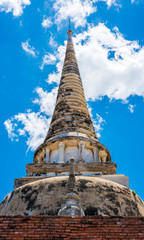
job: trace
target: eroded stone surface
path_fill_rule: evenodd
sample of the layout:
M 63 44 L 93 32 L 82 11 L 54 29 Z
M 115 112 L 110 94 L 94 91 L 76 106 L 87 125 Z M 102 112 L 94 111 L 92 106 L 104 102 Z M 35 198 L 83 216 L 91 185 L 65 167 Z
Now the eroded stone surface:
M 85 99 L 84 92 L 76 58 L 73 45 L 72 38 L 72 31 L 68 29 L 68 38 L 65 57 L 60 81 L 56 103 L 51 122 L 48 132 L 44 141 L 36 150 L 34 156 L 33 162 L 34 164 L 38 163 L 42 164 L 47 163 L 68 163 L 72 156 L 76 162 L 83 161 L 87 163 L 94 162 L 111 163 L 111 158 L 109 150 L 102 144 L 98 141 Z M 34 176 L 35 172 L 31 172 Z
M 86 215 L 96 215 L 121 216 L 144 216 L 144 204 L 140 198 L 127 188 L 115 183 L 101 179 L 88 177 L 76 177 L 76 181 L 77 187 L 81 201 L 81 205 Z M 19 188 L 7 195 L 3 201 L 0 206 L 0 215 L 57 215 L 63 201 L 63 198 L 66 192 L 66 188 L 68 177 L 54 177 L 50 178 L 36 181 L 37 182 L 27 184 Z
M 69 173 L 69 163 L 56 163 L 50 164 L 50 163 L 48 164 L 29 164 L 26 166 L 27 176 L 31 176 L 31 172 L 33 174 L 35 174 L 35 176 L 41 176 L 41 174 L 47 174 L 52 173 L 56 174 L 65 173 Z M 75 172 L 81 174 L 84 172 L 91 172 L 95 173 L 100 172 L 103 174 L 116 174 L 116 171 L 117 167 L 115 163 L 77 163 L 75 165 Z
M 84 172 L 86 173 L 81 174 L 81 176 L 87 176 L 94 177 L 94 178 L 96 177 L 104 179 L 110 181 L 120 184 L 128 188 L 129 188 L 129 179 L 128 177 L 123 175 L 124 174 L 116 175 L 117 174 L 111 175 L 92 175 L 95 173 L 91 173 L 88 175 L 88 172 Z M 44 179 L 54 176 L 54 177 L 58 176 L 55 174 L 51 176 L 35 177 L 24 177 L 16 179 L 15 178 L 14 185 L 14 189 L 15 189 L 29 183 Z M 64 176 L 68 176 L 68 174 L 66 175 L 62 175 Z

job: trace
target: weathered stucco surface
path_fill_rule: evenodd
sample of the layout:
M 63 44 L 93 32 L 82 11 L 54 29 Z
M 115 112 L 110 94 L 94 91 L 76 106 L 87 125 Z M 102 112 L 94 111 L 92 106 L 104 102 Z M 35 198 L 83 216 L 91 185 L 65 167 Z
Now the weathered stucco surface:
M 116 176 L 116 164 L 111 162 L 111 158 L 109 150 L 102 144 L 101 144 L 97 138 L 85 100 L 83 88 L 74 51 L 72 40 L 72 31 L 68 29 L 68 40 L 66 52 L 55 109 L 53 115 L 49 130 L 43 143 L 36 150 L 34 155 L 33 164 L 26 165 L 27 177 L 15 180 L 15 185 L 16 189 L 7 195 L 0 205 L 0 215 L 52 215 L 56 216 L 61 207 L 65 194 L 70 194 L 67 190 L 67 185 L 68 177 L 62 175 L 68 175 L 70 159 L 73 157 L 76 160 L 74 166 L 76 175 L 81 175 L 76 177 L 76 185 L 81 202 L 81 206 L 84 211 L 86 216 L 96 215 L 109 216 L 144 216 L 144 204 L 140 198 L 133 192 L 126 187 L 116 183 L 117 182 L 127 186 L 129 185 L 127 176 Z M 94 176 L 100 174 L 99 178 Z M 48 178 L 43 179 L 44 176 Z
M 123 174 L 115 175 L 117 174 L 111 175 L 88 175 L 88 173 L 87 172 L 82 175 L 83 176 L 87 176 L 100 178 L 114 182 L 122 185 L 128 188 L 129 188 L 129 180 L 128 176 L 124 176 Z M 50 177 L 46 176 L 41 177 L 37 176 L 35 177 L 24 177 L 16 179 L 15 178 L 14 185 L 14 189 L 15 189 L 29 183 L 45 179 Z M 69 176 L 67 175 L 69 174 L 65 175 L 65 176 Z M 53 176 L 56 177 L 56 176 L 57 175 Z
M 54 174 L 69 173 L 69 168 L 70 164 L 69 163 L 65 163 L 61 164 L 56 163 L 54 164 L 29 164 L 26 166 L 27 176 L 33 176 L 31 175 L 35 174 L 35 176 L 40 176 L 43 174 Z M 84 172 L 91 172 L 95 173 L 100 172 L 103 174 L 116 174 L 116 169 L 117 167 L 115 163 L 76 163 L 75 166 L 75 173 L 81 174 Z
M 111 163 L 111 158 L 109 150 L 102 144 L 99 141 L 96 135 L 94 127 L 92 121 L 85 99 L 82 83 L 72 40 L 72 31 L 68 29 L 68 39 L 63 67 L 58 92 L 56 103 L 51 122 L 48 132 L 44 141 L 36 150 L 34 155 L 33 164 L 56 163 L 65 163 L 69 162 L 71 157 L 73 157 L 77 163 L 82 160 L 87 163 L 94 162 Z M 35 172 L 32 172 L 34 177 Z
M 97 178 L 88 177 L 84 177 L 76 177 L 76 181 L 77 187 L 81 201 L 81 205 L 86 215 L 96 215 L 121 216 L 144 216 L 144 204 L 141 199 L 130 190 L 123 186 L 109 181 Z M 57 215 L 63 201 L 65 194 L 67 190 L 66 185 L 67 185 L 68 177 L 52 177 L 54 178 L 49 178 L 30 183 L 18 188 L 14 191 L 7 195 L 3 201 L 0 206 L 0 215 Z

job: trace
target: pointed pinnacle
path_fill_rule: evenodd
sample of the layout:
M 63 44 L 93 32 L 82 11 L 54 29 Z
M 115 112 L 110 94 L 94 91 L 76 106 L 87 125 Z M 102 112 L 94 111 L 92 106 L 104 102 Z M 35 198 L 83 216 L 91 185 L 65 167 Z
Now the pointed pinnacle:
M 70 25 L 71 21 L 70 23 L 70 17 L 69 20 L 69 31 L 70 29 Z
M 71 22 L 69 17 L 69 28 L 67 32 L 68 35 L 72 35 L 73 31 L 71 29 Z

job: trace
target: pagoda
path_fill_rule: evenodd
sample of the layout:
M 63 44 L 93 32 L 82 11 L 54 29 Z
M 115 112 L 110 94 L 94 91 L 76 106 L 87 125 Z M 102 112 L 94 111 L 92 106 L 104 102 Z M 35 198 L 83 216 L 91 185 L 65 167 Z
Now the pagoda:
M 49 129 L 47 133 L 44 141 L 36 150 L 34 154 L 33 163 L 26 166 L 27 176 L 15 180 L 14 186 L 14 190 L 5 197 L 0 206 L 0 215 L 27 215 L 82 216 L 98 215 L 105 216 L 144 216 L 144 202 L 139 198 L 135 192 L 130 190 L 128 177 L 121 174 L 116 174 L 117 167 L 115 163 L 111 161 L 111 156 L 109 150 L 98 140 L 85 99 L 82 83 L 72 40 L 72 30 L 67 30 L 68 38 L 65 57 L 59 86 L 56 103 Z
M 60 81 L 56 103 L 51 122 L 48 132 L 44 141 L 36 150 L 34 155 L 33 164 L 28 164 L 26 168 L 27 176 L 39 176 L 43 175 L 47 176 L 62 175 L 68 175 L 70 159 L 72 156 L 75 160 L 75 170 L 76 174 L 87 175 L 116 174 L 116 164 L 111 162 L 111 158 L 109 150 L 104 145 L 100 143 L 96 135 L 92 121 L 89 113 L 84 94 L 82 83 L 74 50 L 72 39 L 72 30 L 68 30 L 68 39 L 64 63 Z

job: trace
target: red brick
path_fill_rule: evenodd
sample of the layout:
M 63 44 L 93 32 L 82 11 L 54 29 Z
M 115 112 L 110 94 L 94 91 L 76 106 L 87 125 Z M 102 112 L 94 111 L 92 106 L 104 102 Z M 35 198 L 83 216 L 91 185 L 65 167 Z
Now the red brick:
M 37 239 L 66 239 L 73 240 L 79 239 L 84 240 L 88 239 L 104 240 L 113 239 L 117 240 L 118 239 L 124 240 L 125 239 L 130 240 L 135 239 L 133 240 L 144 239 L 144 217 L 99 217 L 95 216 L 83 217 L 74 217 L 76 218 L 67 217 L 40 216 L 16 217 L 8 216 L 6 217 L 0 217 L 0 239 L 4 240 L 6 239 L 19 240 L 24 239 L 22 240 Z

